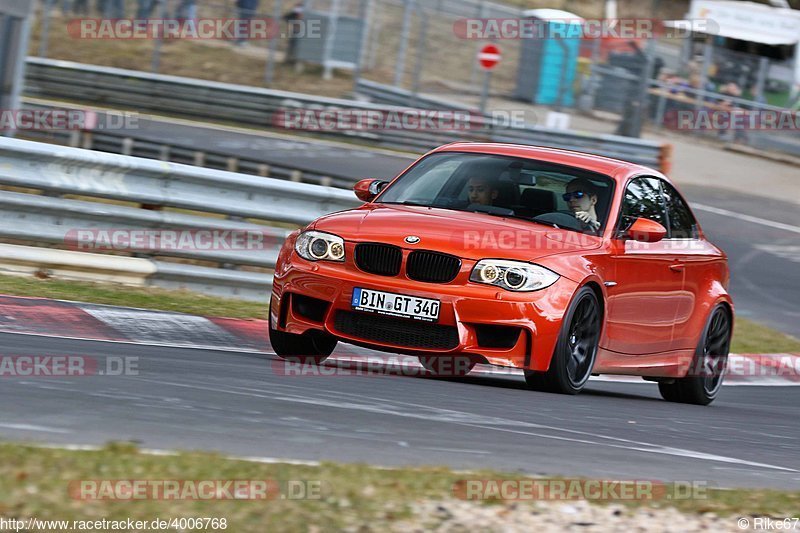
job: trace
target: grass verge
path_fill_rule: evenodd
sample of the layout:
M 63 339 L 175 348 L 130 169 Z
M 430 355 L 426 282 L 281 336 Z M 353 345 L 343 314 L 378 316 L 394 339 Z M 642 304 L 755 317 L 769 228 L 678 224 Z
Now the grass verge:
M 48 279 L 44 280 L 32 278 L 0 275 L 0 294 L 70 300 L 94 303 L 170 311 L 209 316 L 237 318 L 266 318 L 267 308 L 265 304 L 205 296 L 189 291 L 180 291 L 151 288 L 141 288 Z M 800 340 L 750 320 L 737 317 L 732 348 L 732 353 L 800 353 Z
M 384 469 L 358 464 L 323 463 L 319 466 L 255 463 L 225 458 L 215 454 L 187 452 L 166 456 L 140 453 L 135 446 L 117 443 L 95 451 L 73 451 L 13 444 L 0 444 L 0 517 L 24 519 L 30 517 L 54 520 L 150 520 L 154 518 L 211 517 L 227 519 L 227 531 L 245 532 L 278 531 L 332 531 L 348 529 L 355 531 L 383 531 L 392 524 L 410 517 L 412 503 L 423 500 L 441 501 L 455 498 L 453 487 L 467 479 L 501 480 L 526 478 L 487 470 L 466 474 L 439 467 Z M 305 499 L 281 498 L 262 500 L 197 500 L 175 499 L 98 500 L 77 499 L 71 489 L 82 480 L 265 480 L 276 483 L 281 495 L 289 495 L 289 484 L 319 492 L 319 496 Z M 749 515 L 789 516 L 800 507 L 800 493 L 769 490 L 723 490 L 708 488 L 693 498 L 676 500 L 650 499 L 626 501 L 623 505 L 631 510 L 644 506 L 654 508 L 674 507 L 687 514 L 712 513 L 722 517 Z M 509 502 L 484 500 L 469 502 L 470 506 L 493 505 L 513 505 Z M 515 502 L 513 506 L 536 506 L 535 502 Z

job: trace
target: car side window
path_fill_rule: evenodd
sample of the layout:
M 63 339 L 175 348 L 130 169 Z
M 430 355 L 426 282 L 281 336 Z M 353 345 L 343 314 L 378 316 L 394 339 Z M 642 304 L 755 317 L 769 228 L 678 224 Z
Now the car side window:
M 641 177 L 632 180 L 627 187 L 623 199 L 621 211 L 619 232 L 624 233 L 638 217 L 653 220 L 667 228 L 666 210 L 658 179 Z
M 668 183 L 662 181 L 661 184 L 667 210 L 669 222 L 669 238 L 676 239 L 692 239 L 697 238 L 697 223 L 688 207 L 675 188 Z

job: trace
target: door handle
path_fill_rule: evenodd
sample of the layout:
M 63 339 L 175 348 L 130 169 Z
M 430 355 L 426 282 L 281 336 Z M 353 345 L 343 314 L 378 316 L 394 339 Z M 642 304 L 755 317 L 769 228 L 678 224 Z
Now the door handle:
M 673 264 L 668 268 L 674 272 L 683 272 L 686 265 L 682 264 Z

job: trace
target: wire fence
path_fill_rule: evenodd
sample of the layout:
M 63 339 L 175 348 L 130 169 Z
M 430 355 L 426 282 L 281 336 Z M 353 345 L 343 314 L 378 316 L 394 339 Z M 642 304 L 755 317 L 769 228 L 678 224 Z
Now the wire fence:
M 63 26 L 75 17 L 182 19 L 260 19 L 272 21 L 272 38 L 244 40 L 210 39 L 204 44 L 240 48 L 239 52 L 257 59 L 263 69 L 261 85 L 270 86 L 276 79 L 314 67 L 312 74 L 330 79 L 335 69 L 353 78 L 353 89 L 360 78 L 407 91 L 411 98 L 424 95 L 477 107 L 484 87 L 488 88 L 494 105 L 532 109 L 534 117 L 541 117 L 553 110 L 573 116 L 573 124 L 588 116 L 595 120 L 586 128 L 637 137 L 645 124 L 665 128 L 664 113 L 686 105 L 690 109 L 725 111 L 710 104 L 738 99 L 748 102 L 747 109 L 767 112 L 798 105 L 793 90 L 794 64 L 787 54 L 768 57 L 757 50 L 739 50 L 693 34 L 681 39 L 628 40 L 469 38 L 462 31 L 465 20 L 519 20 L 530 16 L 523 10 L 487 0 L 92 0 L 41 0 L 38 56 L 58 58 Z M 150 71 L 172 73 L 163 63 L 164 42 L 158 39 L 126 43 L 132 53 L 150 54 Z M 501 49 L 501 63 L 489 74 L 478 65 L 478 51 L 490 42 Z M 764 135 L 738 135 L 746 142 Z M 784 139 L 798 136 L 798 132 L 781 132 Z M 685 132 L 708 136 L 707 129 Z

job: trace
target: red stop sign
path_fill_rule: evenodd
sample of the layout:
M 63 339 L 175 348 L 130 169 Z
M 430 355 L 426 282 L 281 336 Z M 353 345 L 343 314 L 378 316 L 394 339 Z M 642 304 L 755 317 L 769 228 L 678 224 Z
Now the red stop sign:
M 501 61 L 502 57 L 499 47 L 493 44 L 486 44 L 480 51 L 477 56 L 480 66 L 486 70 L 492 70 Z

